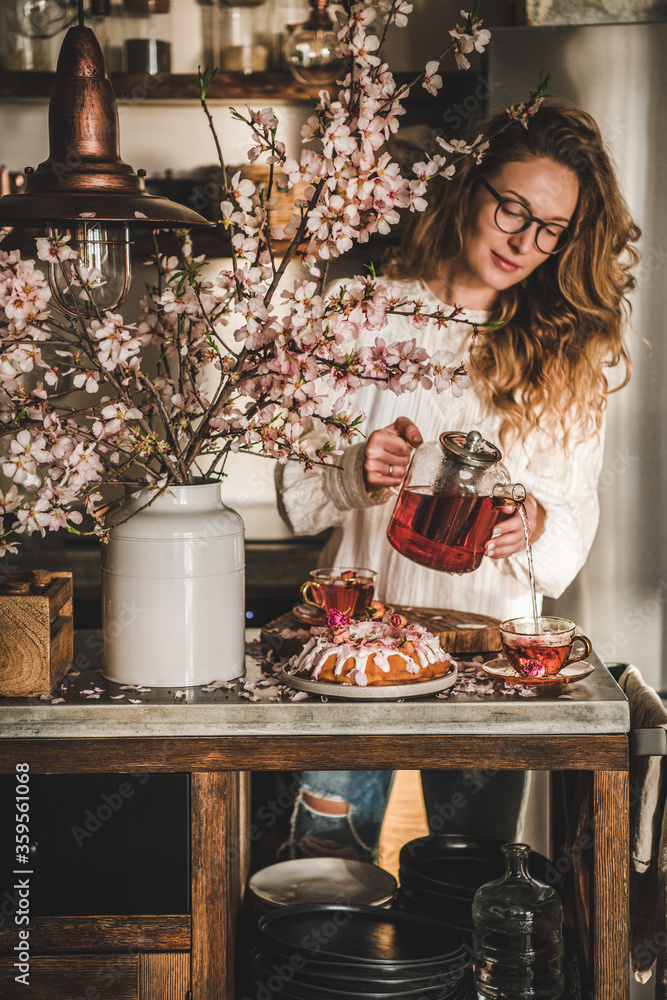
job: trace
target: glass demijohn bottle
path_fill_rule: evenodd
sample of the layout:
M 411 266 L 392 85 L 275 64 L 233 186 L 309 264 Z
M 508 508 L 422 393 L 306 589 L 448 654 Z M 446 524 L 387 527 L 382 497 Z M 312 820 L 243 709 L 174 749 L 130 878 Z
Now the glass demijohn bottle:
M 475 983 L 479 1000 L 558 1000 L 564 991 L 562 924 L 562 904 L 555 889 L 531 877 L 527 870 L 527 861 L 531 847 L 517 843 L 503 845 L 507 870 L 503 877 L 482 886 L 475 895 L 473 904 Z

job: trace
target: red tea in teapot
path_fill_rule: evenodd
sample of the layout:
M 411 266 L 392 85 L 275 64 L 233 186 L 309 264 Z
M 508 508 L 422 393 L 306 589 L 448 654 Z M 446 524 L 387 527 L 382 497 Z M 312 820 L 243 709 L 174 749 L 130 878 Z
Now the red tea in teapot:
M 402 555 L 435 570 L 461 574 L 475 570 L 481 563 L 485 546 L 499 520 L 511 515 L 503 513 L 501 508 L 506 501 L 470 493 L 457 493 L 451 494 L 435 493 L 429 486 L 402 487 L 387 534 L 388 540 Z

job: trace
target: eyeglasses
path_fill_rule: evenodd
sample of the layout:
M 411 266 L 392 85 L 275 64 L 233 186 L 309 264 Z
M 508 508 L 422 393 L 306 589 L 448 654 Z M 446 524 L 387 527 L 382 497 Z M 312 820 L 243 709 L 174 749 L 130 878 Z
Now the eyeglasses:
M 482 178 L 481 182 L 498 202 L 494 216 L 495 223 L 499 230 L 508 234 L 514 234 L 522 232 L 528 229 L 532 223 L 537 223 L 538 227 L 535 234 L 535 245 L 541 253 L 550 255 L 559 253 L 569 241 L 570 231 L 568 227 L 555 223 L 547 223 L 531 214 L 527 207 L 514 199 L 500 195 L 486 179 Z

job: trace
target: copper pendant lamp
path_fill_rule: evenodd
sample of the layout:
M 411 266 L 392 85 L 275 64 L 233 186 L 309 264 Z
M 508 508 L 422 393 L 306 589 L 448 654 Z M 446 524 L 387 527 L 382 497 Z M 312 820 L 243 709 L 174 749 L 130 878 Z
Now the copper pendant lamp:
M 117 104 L 102 52 L 93 31 L 83 25 L 83 1 L 79 0 L 79 25 L 69 28 L 61 47 L 49 107 L 50 156 L 35 169 L 26 168 L 25 192 L 0 198 L 0 225 L 45 229 L 51 237 L 71 236 L 68 245 L 79 254 L 79 266 L 100 276 L 90 296 L 94 301 L 79 298 L 73 302 L 74 290 L 57 262 L 49 266 L 49 279 L 54 296 L 66 313 L 91 315 L 114 309 L 123 301 L 130 284 L 130 228 L 187 228 L 213 225 L 197 213 L 165 198 L 147 194 L 143 171 L 136 172 L 120 158 Z

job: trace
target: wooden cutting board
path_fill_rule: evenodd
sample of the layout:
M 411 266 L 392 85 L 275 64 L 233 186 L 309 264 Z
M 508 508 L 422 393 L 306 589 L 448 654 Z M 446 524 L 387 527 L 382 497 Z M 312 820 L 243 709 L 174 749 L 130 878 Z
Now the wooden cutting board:
M 403 615 L 410 624 L 416 624 L 439 636 L 442 647 L 451 654 L 480 653 L 501 650 L 499 620 L 486 616 L 448 609 L 444 610 L 407 606 L 392 608 L 398 613 Z M 273 649 L 277 656 L 295 655 L 305 643 L 311 625 L 324 625 L 324 616 L 308 623 L 292 611 L 265 625 L 261 631 L 262 643 Z
M 407 606 L 409 607 L 395 609 L 405 616 L 411 624 L 421 625 L 439 636 L 442 647 L 449 653 L 473 653 L 501 650 L 499 620 L 491 617 L 448 609 L 442 610 Z

